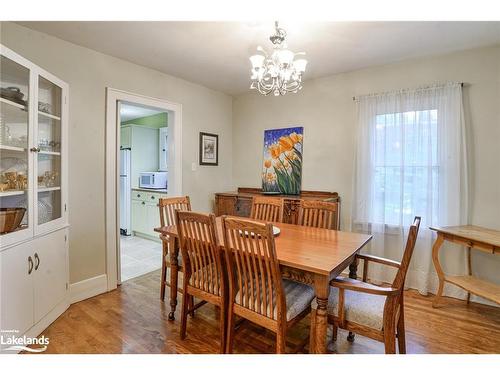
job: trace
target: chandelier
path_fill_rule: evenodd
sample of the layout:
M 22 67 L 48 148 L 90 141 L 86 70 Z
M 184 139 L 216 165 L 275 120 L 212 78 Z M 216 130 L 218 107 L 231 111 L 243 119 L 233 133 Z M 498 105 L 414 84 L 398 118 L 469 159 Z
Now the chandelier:
M 270 40 L 274 45 L 272 53 L 270 55 L 260 46 L 256 49 L 263 54 L 255 54 L 249 58 L 252 64 L 251 77 L 252 82 L 249 89 L 257 89 L 261 94 L 266 95 L 273 93 L 275 96 L 284 95 L 289 92 L 295 93 L 302 88 L 302 77 L 308 61 L 302 58 L 294 60 L 295 56 L 305 55 L 305 52 L 294 53 L 288 49 L 285 41 L 286 33 L 284 29 L 278 27 L 278 23 L 276 20 L 275 25 L 275 34 L 270 37 Z

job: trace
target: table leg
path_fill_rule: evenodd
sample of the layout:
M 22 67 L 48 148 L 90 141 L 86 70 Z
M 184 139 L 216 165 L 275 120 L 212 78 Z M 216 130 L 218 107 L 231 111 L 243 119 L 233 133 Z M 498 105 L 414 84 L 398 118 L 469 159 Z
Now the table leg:
M 357 279 L 357 271 L 359 263 L 359 258 L 355 257 L 353 262 L 350 264 L 349 269 L 349 278 L 356 279 Z M 355 336 L 355 335 L 353 332 L 349 331 L 347 338 L 348 341 L 350 342 L 354 342 Z M 365 275 L 362 276 L 365 277 Z
M 165 298 L 166 280 L 166 269 L 167 267 L 166 262 L 166 258 L 168 255 L 168 243 L 162 240 L 162 268 L 161 277 L 160 294 L 160 298 L 163 302 Z
M 359 258 L 355 257 L 353 261 L 349 266 L 349 278 L 356 279 L 357 279 L 357 271 L 359 262 Z
M 310 341 L 310 353 L 323 354 L 327 352 L 327 330 L 328 324 L 327 311 L 328 299 L 330 290 L 328 277 L 321 275 L 316 275 L 314 282 L 315 292 L 316 293 L 317 309 L 311 318 L 313 321 L 311 322 Z
M 439 299 L 442 294 L 445 280 L 444 273 L 440 264 L 439 259 L 439 251 L 441 246 L 444 241 L 444 236 L 439 232 L 437 238 L 433 246 L 432 253 L 432 258 L 439 280 L 439 286 L 435 298 L 433 302 L 433 307 L 437 307 Z
M 472 276 L 472 270 L 471 247 L 467 247 L 467 255 L 468 271 L 468 275 L 471 276 Z M 467 304 L 469 304 L 471 295 L 470 291 L 468 291 L 467 294 Z
M 168 319 L 172 321 L 175 320 L 175 312 L 177 303 L 178 277 L 178 256 L 179 252 L 178 243 L 175 237 L 171 237 L 169 240 L 169 245 L 170 267 L 170 302 L 171 310 L 169 314 Z

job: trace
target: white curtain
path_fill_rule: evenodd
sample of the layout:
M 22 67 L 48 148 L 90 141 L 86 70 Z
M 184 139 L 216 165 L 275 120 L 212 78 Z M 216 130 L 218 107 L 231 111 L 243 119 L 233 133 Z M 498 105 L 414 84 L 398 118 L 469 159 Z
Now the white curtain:
M 435 235 L 429 230 L 429 226 L 438 226 L 466 224 L 468 219 L 467 165 L 466 160 L 465 133 L 462 98 L 462 87 L 459 82 L 410 90 L 404 90 L 381 94 L 358 97 L 358 130 L 352 222 L 353 230 L 373 234 L 373 239 L 365 252 L 401 261 L 409 226 L 415 216 L 422 216 L 422 221 L 416 247 L 407 277 L 406 287 L 417 288 L 421 293 L 436 292 L 437 279 L 432 262 L 431 250 Z M 374 281 L 392 282 L 395 272 L 387 267 L 370 265 L 369 277 Z M 453 262 L 453 272 L 459 273 L 465 270 L 465 257 L 447 255 Z

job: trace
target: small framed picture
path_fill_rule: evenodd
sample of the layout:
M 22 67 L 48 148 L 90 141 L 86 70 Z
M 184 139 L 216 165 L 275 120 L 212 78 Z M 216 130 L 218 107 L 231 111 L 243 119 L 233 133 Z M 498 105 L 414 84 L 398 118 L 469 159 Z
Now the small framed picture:
M 207 165 L 218 166 L 218 135 L 200 132 L 199 148 L 199 165 Z

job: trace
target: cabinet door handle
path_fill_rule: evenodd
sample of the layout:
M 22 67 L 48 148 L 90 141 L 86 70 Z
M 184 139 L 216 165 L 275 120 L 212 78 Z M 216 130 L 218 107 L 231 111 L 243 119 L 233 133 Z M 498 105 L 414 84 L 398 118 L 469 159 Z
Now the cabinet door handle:
M 33 269 L 33 261 L 31 256 L 29 256 L 28 259 L 29 268 L 28 269 L 28 275 L 30 275 Z
M 142 205 L 145 205 L 145 202 L 143 200 Z
M 154 196 L 150 196 L 152 197 L 150 198 L 154 200 L 156 198 Z
M 35 262 L 35 268 L 34 266 L 35 271 L 38 270 L 40 263 L 40 259 L 37 253 L 34 254 Z
M 137 194 L 137 196 L 139 199 L 141 195 L 139 194 Z
M 41 148 L 34 147 L 30 148 L 30 151 L 33 152 L 38 152 L 42 151 L 39 149 Z

